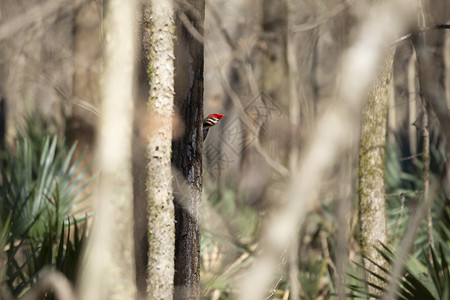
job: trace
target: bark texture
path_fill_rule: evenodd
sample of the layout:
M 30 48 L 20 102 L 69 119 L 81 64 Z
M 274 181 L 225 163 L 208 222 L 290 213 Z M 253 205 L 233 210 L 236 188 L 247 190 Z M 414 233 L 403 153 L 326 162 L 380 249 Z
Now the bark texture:
M 361 135 L 359 161 L 359 201 L 360 207 L 359 218 L 361 233 L 361 250 L 363 254 L 381 266 L 386 266 L 387 264 L 380 254 L 376 251 L 375 247 L 380 247 L 380 243 L 387 244 L 387 227 L 385 193 L 384 173 L 385 165 L 386 127 L 387 118 L 388 98 L 389 87 L 392 76 L 393 52 L 391 52 L 377 76 L 368 96 L 368 100 L 362 115 Z M 363 261 L 366 268 L 382 276 L 385 276 L 378 267 L 366 260 Z M 383 286 L 383 282 L 367 272 L 366 277 L 368 282 L 375 284 L 379 286 Z M 369 291 L 376 294 L 381 293 L 369 285 Z
M 133 201 L 131 166 L 131 152 L 133 101 L 132 91 L 133 85 L 135 46 L 135 16 L 136 2 L 132 0 L 128 1 L 110 0 L 105 3 L 105 65 L 102 88 L 101 119 L 98 144 L 98 165 L 101 175 L 96 197 L 96 215 L 88 248 L 86 266 L 81 275 L 80 299 L 136 299 L 136 292 L 134 257 L 133 226 L 133 214 L 132 207 Z
M 176 229 L 175 256 L 175 299 L 199 299 L 200 295 L 200 228 L 199 219 L 202 190 L 202 151 L 203 147 L 202 130 L 203 108 L 203 83 L 204 53 L 203 44 L 194 38 L 192 34 L 199 33 L 203 36 L 203 29 L 205 5 L 204 0 L 189 0 L 189 4 L 179 10 L 176 26 L 176 44 L 175 55 L 176 59 L 175 64 L 176 75 L 175 82 L 175 101 L 176 109 L 185 124 L 184 136 L 173 142 L 173 154 L 172 163 L 180 173 L 175 176 L 175 185 L 180 191 L 175 198 Z
M 150 41 L 148 73 L 150 82 L 150 98 L 148 104 L 151 125 L 148 140 L 147 152 L 148 158 L 148 182 L 147 180 L 149 246 L 148 275 L 147 289 L 150 299 L 172 299 L 173 295 L 174 261 L 174 245 L 175 241 L 174 228 L 174 214 L 171 163 L 172 121 L 174 110 L 173 106 L 174 92 L 174 12 L 173 1 L 167 1 L 153 0 L 151 4 Z

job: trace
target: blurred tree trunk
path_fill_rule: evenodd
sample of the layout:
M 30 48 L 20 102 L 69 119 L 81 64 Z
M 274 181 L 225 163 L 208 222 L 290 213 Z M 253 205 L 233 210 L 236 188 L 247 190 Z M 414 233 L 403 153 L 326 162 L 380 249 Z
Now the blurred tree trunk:
M 86 255 L 86 261 L 80 277 L 80 299 L 136 299 L 136 291 L 134 257 L 132 195 L 131 153 L 133 103 L 132 91 L 133 87 L 135 48 L 135 19 L 136 1 L 109 0 L 105 2 L 105 23 L 106 35 L 105 44 L 105 66 L 103 75 L 101 113 L 97 156 L 100 175 L 99 187 L 96 194 L 95 213 L 95 218 Z
M 150 299 L 172 299 L 173 295 L 174 263 L 174 249 L 175 241 L 174 228 L 175 224 L 174 215 L 171 163 L 172 121 L 174 110 L 174 14 L 174 1 L 168 1 L 152 0 L 151 5 L 151 13 L 149 29 L 150 35 L 149 56 L 148 70 L 150 86 L 150 98 L 148 104 L 150 119 L 149 133 L 147 150 L 148 162 L 148 178 L 147 182 L 149 246 L 147 275 L 148 273 L 147 289 Z
M 202 133 L 203 105 L 203 91 L 204 45 L 194 37 L 203 36 L 205 5 L 204 0 L 188 0 L 180 3 L 176 23 L 175 71 L 175 101 L 176 111 L 185 124 L 184 135 L 173 142 L 173 149 L 172 164 L 180 171 L 180 175 L 175 175 L 175 188 L 180 190 L 175 196 L 176 237 L 175 246 L 175 275 L 174 280 L 175 288 L 174 299 L 200 299 L 200 229 L 199 218 L 202 190 L 202 156 L 203 144 Z
M 386 267 L 387 263 L 376 250 L 375 247 L 380 247 L 379 242 L 387 244 L 387 228 L 384 175 L 385 165 L 386 129 L 389 85 L 392 77 L 393 51 L 390 52 L 369 93 L 365 109 L 363 110 L 361 130 L 359 162 L 359 203 L 360 207 L 359 216 L 361 235 L 361 253 L 379 265 Z M 364 259 L 364 264 L 367 269 L 381 276 L 385 276 L 377 266 Z M 366 273 L 366 278 L 368 282 L 383 287 L 383 282 L 367 272 Z M 380 294 L 380 292 L 369 285 L 369 292 L 376 294 Z

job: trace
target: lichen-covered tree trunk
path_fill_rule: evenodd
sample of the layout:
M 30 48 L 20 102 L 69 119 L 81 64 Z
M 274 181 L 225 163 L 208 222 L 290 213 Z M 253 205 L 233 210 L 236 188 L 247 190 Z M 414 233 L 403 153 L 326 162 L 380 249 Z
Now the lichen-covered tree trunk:
M 204 46 L 192 36 L 197 33 L 203 34 L 205 4 L 204 0 L 190 0 L 184 2 L 178 13 L 176 28 L 175 68 L 176 72 L 175 83 L 175 103 L 177 112 L 184 123 L 185 127 L 183 136 L 173 142 L 173 150 L 172 163 L 179 172 L 175 177 L 175 184 L 178 191 L 175 197 L 176 236 L 175 247 L 175 273 L 174 282 L 175 286 L 174 299 L 200 299 L 200 228 L 199 219 L 202 190 L 202 154 L 203 144 L 202 135 L 203 103 L 203 88 Z
M 99 133 L 97 159 L 100 175 L 99 186 L 96 194 L 95 217 L 86 256 L 86 261 L 80 277 L 80 299 L 136 299 L 133 229 L 133 212 L 132 208 L 133 200 L 131 166 L 131 150 L 133 106 L 133 83 L 135 59 L 135 1 L 110 0 L 105 2 L 105 64 L 101 89 L 102 93 L 101 116 L 99 127 Z
M 386 266 L 386 262 L 376 250 L 375 247 L 380 247 L 379 242 L 386 244 L 387 240 L 387 228 L 384 175 L 385 165 L 386 127 L 387 118 L 388 96 L 389 87 L 392 75 L 393 52 L 391 52 L 385 62 L 377 76 L 368 96 L 368 100 L 362 116 L 359 162 L 359 203 L 360 207 L 359 218 L 361 233 L 361 253 L 381 266 Z M 367 281 L 376 285 L 383 286 L 383 282 L 367 272 L 366 277 Z M 367 269 L 379 274 L 381 270 L 364 258 L 364 264 Z M 369 291 L 376 294 L 380 292 L 369 285 Z M 386 274 L 380 274 L 382 277 Z
M 147 289 L 150 299 L 172 299 L 173 295 L 174 261 L 174 247 L 175 241 L 174 228 L 175 224 L 174 217 L 171 164 L 172 138 L 172 121 L 174 110 L 174 20 L 174 10 L 173 1 L 152 0 L 151 4 L 150 33 L 149 65 L 148 70 L 150 85 L 150 98 L 148 104 L 150 119 L 149 133 L 147 150 L 148 160 L 148 178 L 147 182 L 149 247 L 148 260 L 148 274 Z

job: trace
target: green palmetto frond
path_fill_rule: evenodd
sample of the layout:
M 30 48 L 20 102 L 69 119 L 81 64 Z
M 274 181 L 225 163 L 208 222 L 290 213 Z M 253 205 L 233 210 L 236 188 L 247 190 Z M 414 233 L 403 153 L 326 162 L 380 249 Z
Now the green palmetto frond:
M 73 155 L 76 145 L 75 144 L 67 150 L 62 146 L 58 146 L 57 138 L 45 137 L 40 145 L 33 144 L 31 140 L 24 138 L 16 144 L 16 153 L 6 153 L 0 168 L 0 180 L 2 187 L 0 193 L 0 221 L 4 221 L 11 212 L 12 215 L 11 231 L 17 234 L 23 232 L 26 227 L 34 221 L 35 224 L 28 234 L 34 239 L 42 240 L 41 234 L 45 231 L 45 224 L 50 217 L 56 220 L 65 220 L 78 212 L 86 209 L 88 205 L 82 205 L 89 195 L 79 197 L 91 180 L 87 175 L 88 169 L 80 170 L 81 157 L 73 162 Z M 41 215 L 39 220 L 34 220 L 37 215 Z M 40 153 L 39 158 L 36 153 Z M 73 208 L 78 208 L 76 212 Z
M 73 159 L 76 143 L 69 148 L 63 143 L 59 143 L 56 137 L 43 136 L 39 139 L 24 137 L 17 142 L 15 151 L 6 151 L 2 153 L 0 167 L 0 242 L 1 249 L 4 253 L 2 259 L 4 263 L 0 271 L 0 285 L 9 289 L 14 296 L 19 296 L 26 292 L 39 277 L 42 270 L 48 267 L 54 268 L 62 272 L 71 280 L 75 280 L 75 274 L 83 244 L 86 237 L 86 226 L 80 234 L 78 226 L 87 219 L 87 214 L 78 214 L 88 208 L 86 201 L 90 194 L 82 195 L 93 178 L 89 173 L 89 167 L 81 167 L 83 154 L 77 159 Z
M 416 271 L 407 265 L 404 266 L 403 275 L 397 283 L 399 288 L 397 295 L 397 299 L 414 300 L 428 300 L 449 299 L 450 293 L 450 277 L 449 268 L 445 253 L 441 244 L 439 244 L 439 259 L 437 256 L 436 251 L 430 248 L 429 253 L 423 249 L 422 253 L 426 262 L 427 268 L 426 272 L 422 271 Z M 361 278 L 348 274 L 354 279 L 358 280 L 363 285 L 348 285 L 351 297 L 362 297 L 369 296 L 380 300 L 383 296 L 369 294 L 365 286 L 370 285 L 384 292 L 384 288 L 367 282 L 365 278 Z M 386 261 L 392 266 L 396 260 L 394 253 L 388 247 L 383 245 L 383 249 L 377 249 Z M 391 280 L 385 268 L 373 262 L 372 263 L 386 273 L 386 277 L 379 277 L 387 286 Z M 362 265 L 356 263 L 359 268 L 374 275 L 374 273 L 367 269 Z

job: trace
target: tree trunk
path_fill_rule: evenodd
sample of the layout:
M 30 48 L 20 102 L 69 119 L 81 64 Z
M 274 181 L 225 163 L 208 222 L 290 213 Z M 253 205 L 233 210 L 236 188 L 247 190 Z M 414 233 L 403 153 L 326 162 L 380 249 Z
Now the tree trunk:
M 173 142 L 173 149 L 172 164 L 180 171 L 180 175 L 175 175 L 175 188 L 181 191 L 175 195 L 176 238 L 175 245 L 175 275 L 174 279 L 175 287 L 174 299 L 199 299 L 200 295 L 200 229 L 199 218 L 202 190 L 202 154 L 203 144 L 202 133 L 203 105 L 203 78 L 204 56 L 203 44 L 193 37 L 197 32 L 203 35 L 205 0 L 189 0 L 189 5 L 179 9 L 176 27 L 177 46 L 175 50 L 175 69 L 176 73 L 175 84 L 175 100 L 176 110 L 185 124 L 184 136 Z
M 376 250 L 375 247 L 380 247 L 380 242 L 386 245 L 387 239 L 387 228 L 384 175 L 385 165 L 386 129 L 389 86 L 392 75 L 393 52 L 391 52 L 378 74 L 374 84 L 369 92 L 367 104 L 363 112 L 362 118 L 359 163 L 359 201 L 360 207 L 359 218 L 361 233 L 361 251 L 364 256 L 372 260 L 380 266 L 387 266 L 387 263 Z M 380 275 L 385 276 L 377 266 L 364 259 L 364 264 L 367 269 Z M 367 281 L 377 285 L 383 287 L 383 282 L 367 272 L 366 277 Z M 376 294 L 380 294 L 380 292 L 369 285 L 369 292 Z
M 150 85 L 150 97 L 148 105 L 150 114 L 150 121 L 147 151 L 148 159 L 148 179 L 147 183 L 148 211 L 149 251 L 147 291 L 151 299 L 172 299 L 173 295 L 174 261 L 174 246 L 175 242 L 174 229 L 174 215 L 171 163 L 172 121 L 174 111 L 173 107 L 174 91 L 174 10 L 173 1 L 167 1 L 153 0 L 151 4 L 149 62 L 148 70 Z
M 99 132 L 98 149 L 98 165 L 101 176 L 98 190 L 96 194 L 96 213 L 86 259 L 81 276 L 80 299 L 136 299 L 136 293 L 134 255 L 132 198 L 131 153 L 133 103 L 132 89 L 133 85 L 135 49 L 135 1 L 108 0 L 106 4 L 105 15 L 105 27 L 106 31 L 105 48 L 105 64 L 102 88 L 101 120 Z

